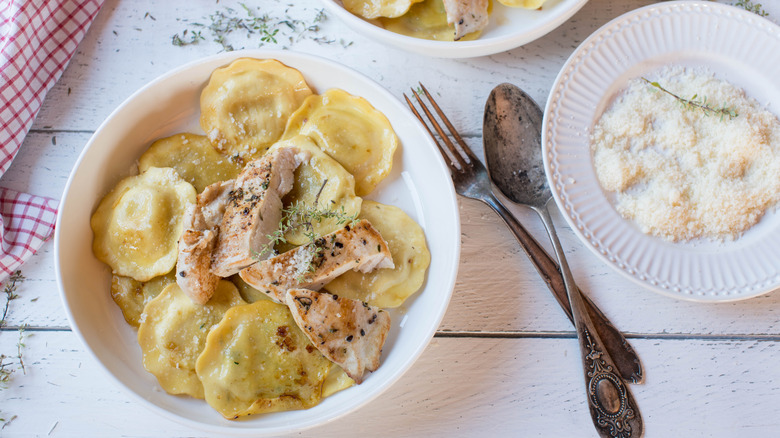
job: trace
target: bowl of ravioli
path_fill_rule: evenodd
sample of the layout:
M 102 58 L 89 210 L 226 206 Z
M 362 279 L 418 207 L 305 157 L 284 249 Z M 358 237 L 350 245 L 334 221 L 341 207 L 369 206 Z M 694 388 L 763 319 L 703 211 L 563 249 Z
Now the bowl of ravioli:
M 294 52 L 253 50 L 227 53 L 190 63 L 159 77 L 129 97 L 99 127 L 82 152 L 65 187 L 55 232 L 55 264 L 60 294 L 74 332 L 109 375 L 141 403 L 184 425 L 216 433 L 238 435 L 271 435 L 310 428 L 347 414 L 369 402 L 399 379 L 423 352 L 445 314 L 454 286 L 460 250 L 458 208 L 445 163 L 420 125 L 399 101 L 371 79 L 334 62 Z
M 558 27 L 584 6 L 588 0 L 479 0 L 468 2 L 449 0 L 392 0 L 379 2 L 367 0 L 321 0 L 325 8 L 357 32 L 377 41 L 415 53 L 444 58 L 467 58 L 491 55 L 513 49 L 538 39 Z

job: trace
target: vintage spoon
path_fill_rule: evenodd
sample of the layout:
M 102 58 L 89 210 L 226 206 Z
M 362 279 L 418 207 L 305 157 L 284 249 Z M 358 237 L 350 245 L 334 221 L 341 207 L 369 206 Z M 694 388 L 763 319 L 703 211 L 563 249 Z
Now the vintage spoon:
M 487 167 L 492 181 L 511 201 L 523 204 L 543 203 L 552 196 L 548 188 L 542 164 L 541 138 L 542 112 L 536 103 L 518 88 L 507 83 L 494 88 L 485 106 L 483 136 Z M 640 360 L 624 336 L 586 296 L 582 295 L 585 307 L 605 348 L 609 353 L 623 379 L 633 383 L 643 383 L 643 372 Z M 559 269 L 540 246 L 522 245 L 570 320 L 574 322 L 564 281 Z M 528 187 L 532 187 L 538 194 L 537 198 L 529 197 Z
M 528 206 L 539 214 L 549 235 L 558 259 L 580 345 L 589 407 L 592 419 L 600 435 L 604 437 L 638 437 L 643 435 L 643 422 L 634 398 L 621 375 L 620 367 L 612 360 L 611 353 L 619 357 L 629 351 L 636 358 L 630 345 L 627 350 L 619 345 L 608 345 L 613 349 L 608 351 L 602 338 L 613 338 L 619 333 L 602 315 L 588 309 L 583 296 L 575 284 L 548 210 L 548 205 L 552 197 L 544 172 L 541 143 L 542 111 L 530 97 L 512 84 L 501 84 L 492 91 L 486 105 L 483 127 L 483 139 L 487 165 L 491 179 L 506 197 L 516 203 Z M 628 345 L 624 338 L 621 343 Z

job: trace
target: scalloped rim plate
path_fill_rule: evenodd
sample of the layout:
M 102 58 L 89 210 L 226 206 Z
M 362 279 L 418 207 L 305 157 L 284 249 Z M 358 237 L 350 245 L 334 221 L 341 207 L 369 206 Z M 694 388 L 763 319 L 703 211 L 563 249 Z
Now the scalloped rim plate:
M 320 0 L 325 8 L 357 32 L 374 40 L 415 53 L 442 58 L 467 58 L 491 55 L 518 47 L 540 38 L 558 27 L 570 18 L 586 4 L 588 0 L 548 0 L 540 10 L 530 10 L 519 8 L 511 8 L 494 1 L 488 24 L 478 39 L 471 41 L 450 42 L 429 40 L 402 35 L 384 29 L 349 12 L 336 0 Z
M 776 81 L 780 74 L 777 56 L 780 51 L 780 26 L 754 14 L 735 7 L 707 2 L 670 2 L 644 7 L 623 15 L 608 23 L 585 40 L 569 58 L 556 79 L 548 100 L 544 117 L 543 146 L 545 170 L 556 202 L 570 226 L 589 249 L 620 273 L 650 289 L 675 298 L 708 302 L 741 300 L 764 294 L 780 287 L 780 272 L 776 264 L 780 257 L 780 215 L 776 208 L 767 212 L 760 222 L 734 241 L 716 242 L 702 240 L 680 243 L 672 243 L 642 233 L 634 223 L 620 217 L 599 185 L 591 159 L 589 139 L 596 121 L 629 80 L 671 64 L 710 70 L 718 77 L 744 89 L 746 93 L 775 114 L 780 114 L 780 90 Z
M 114 111 L 96 131 L 82 152 L 67 182 L 60 207 L 55 236 L 55 267 L 62 300 L 72 328 L 98 363 L 140 403 L 169 418 L 188 426 L 218 434 L 253 436 L 288 433 L 320 425 L 346 414 L 371 401 L 401 377 L 424 351 L 443 317 L 454 289 L 460 250 L 460 228 L 457 202 L 448 170 L 431 139 L 405 105 L 374 81 L 344 66 L 322 58 L 288 51 L 249 50 L 216 55 L 187 64 L 156 79 L 132 95 Z M 382 354 L 382 365 L 359 385 L 334 394 L 310 409 L 258 415 L 237 421 L 226 420 L 202 400 L 170 395 L 161 390 L 155 378 L 144 369 L 135 331 L 126 323 L 110 296 L 111 270 L 93 256 L 90 217 L 98 201 L 123 177 L 133 173 L 132 165 L 154 139 L 185 131 L 203 134 L 198 122 L 200 93 L 215 68 L 226 65 L 238 57 L 273 58 L 301 71 L 312 89 L 317 93 L 336 87 L 364 98 L 387 116 L 402 142 L 395 155 L 393 170 L 368 198 L 401 207 L 424 228 L 431 255 L 431 262 L 423 288 L 398 309 L 389 309 L 394 320 Z

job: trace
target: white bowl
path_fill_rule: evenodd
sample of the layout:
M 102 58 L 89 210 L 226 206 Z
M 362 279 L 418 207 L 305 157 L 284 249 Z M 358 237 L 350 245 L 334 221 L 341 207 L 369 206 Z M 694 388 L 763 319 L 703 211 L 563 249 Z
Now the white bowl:
M 372 400 L 401 377 L 421 354 L 434 334 L 447 308 L 455 282 L 460 250 L 460 226 L 456 198 L 446 166 L 428 135 L 404 105 L 375 82 L 343 66 L 317 57 L 285 51 L 254 51 L 226 53 L 188 64 L 158 78 L 131 96 L 111 114 L 95 133 L 82 152 L 67 182 L 59 211 L 55 236 L 55 265 L 61 296 L 73 330 L 102 367 L 141 403 L 166 416 L 189 426 L 224 435 L 253 435 L 276 434 L 309 428 L 341 416 Z M 311 409 L 252 416 L 242 421 L 227 421 L 202 400 L 170 395 L 161 390 L 155 378 L 144 370 L 135 331 L 125 321 L 110 295 L 111 270 L 93 256 L 90 217 L 100 199 L 122 178 L 134 173 L 136 160 L 154 139 L 184 131 L 202 133 L 198 124 L 200 92 L 214 69 L 227 64 L 239 57 L 274 58 L 300 70 L 316 93 L 336 87 L 365 98 L 388 117 L 401 141 L 392 172 L 369 198 L 401 207 L 424 228 L 431 253 L 431 264 L 423 288 L 398 309 L 391 310 L 393 325 L 384 349 L 381 366 L 361 384 L 335 394 Z
M 540 10 L 530 10 L 519 8 L 511 8 L 494 1 L 488 25 L 477 40 L 452 42 L 428 40 L 402 35 L 386 30 L 344 9 L 339 0 L 320 0 L 329 13 L 336 16 L 358 33 L 380 42 L 412 52 L 430 56 L 446 58 L 467 58 L 491 55 L 518 47 L 544 36 L 565 22 L 587 3 L 587 0 L 548 0 Z

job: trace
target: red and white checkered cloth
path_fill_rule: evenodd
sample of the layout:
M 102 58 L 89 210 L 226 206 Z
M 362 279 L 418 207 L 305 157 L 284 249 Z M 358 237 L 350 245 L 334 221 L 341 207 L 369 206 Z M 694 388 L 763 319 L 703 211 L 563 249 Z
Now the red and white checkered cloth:
M 0 176 L 7 170 L 16 155 L 40 108 L 46 94 L 59 78 L 91 23 L 99 11 L 103 0 L 0 0 Z M 55 224 L 58 201 L 48 198 L 23 194 L 0 188 L 0 230 L 2 243 L 0 250 L 0 282 L 4 280 L 35 252 L 52 233 Z

